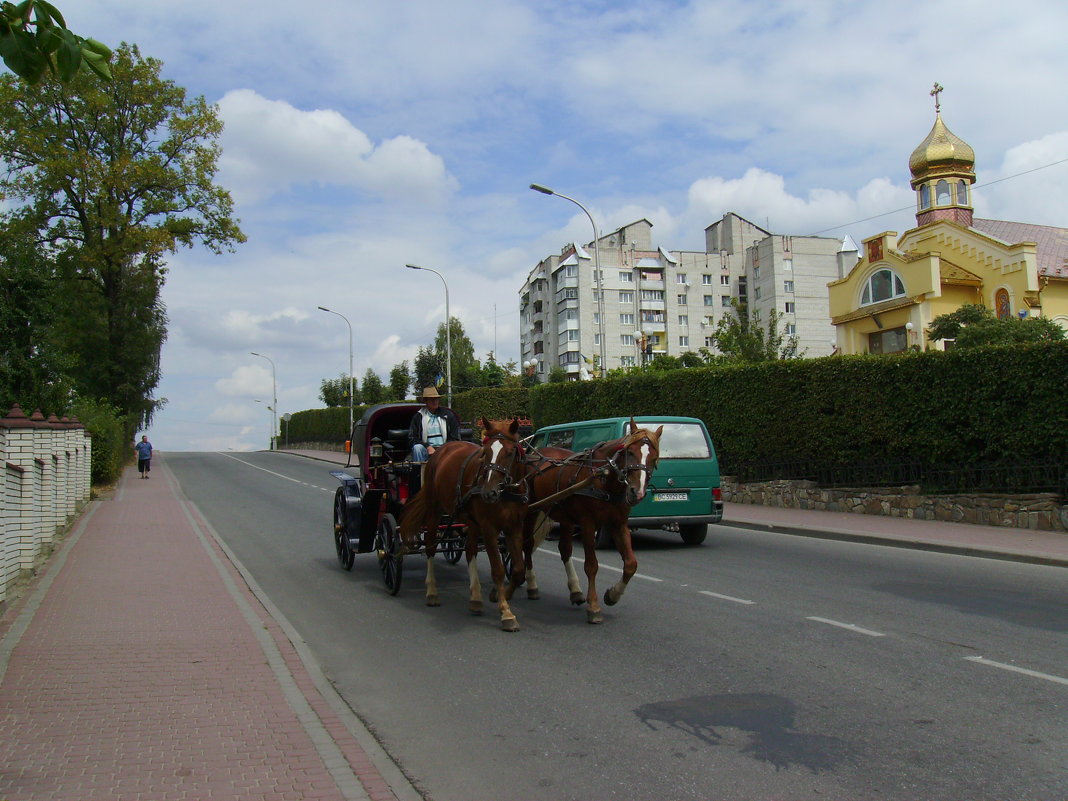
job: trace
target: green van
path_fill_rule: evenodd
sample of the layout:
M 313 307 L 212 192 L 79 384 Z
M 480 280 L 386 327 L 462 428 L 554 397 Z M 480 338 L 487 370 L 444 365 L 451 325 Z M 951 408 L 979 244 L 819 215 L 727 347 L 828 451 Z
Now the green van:
M 657 528 L 677 530 L 686 544 L 697 545 L 706 539 L 708 523 L 721 523 L 723 512 L 719 467 L 714 447 L 704 423 L 698 418 L 662 416 L 639 416 L 634 419 L 643 428 L 664 427 L 659 444 L 659 463 L 651 478 L 651 485 L 646 497 L 632 509 L 629 524 L 631 528 Z M 559 447 L 577 452 L 623 436 L 631 418 L 618 417 L 547 426 L 537 430 L 531 439 L 531 447 Z M 598 534 L 598 546 L 609 545 Z

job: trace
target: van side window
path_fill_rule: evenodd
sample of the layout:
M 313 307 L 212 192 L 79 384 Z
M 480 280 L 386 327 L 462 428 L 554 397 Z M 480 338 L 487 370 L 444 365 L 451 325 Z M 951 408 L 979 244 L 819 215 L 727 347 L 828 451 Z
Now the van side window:
M 561 430 L 559 431 L 549 432 L 545 445 L 548 447 L 556 447 L 566 449 L 571 449 L 574 435 L 574 430 Z
M 615 439 L 618 435 L 616 426 L 610 424 L 598 426 L 578 428 L 573 441 L 572 449 L 578 451 L 582 451 L 606 441 Z

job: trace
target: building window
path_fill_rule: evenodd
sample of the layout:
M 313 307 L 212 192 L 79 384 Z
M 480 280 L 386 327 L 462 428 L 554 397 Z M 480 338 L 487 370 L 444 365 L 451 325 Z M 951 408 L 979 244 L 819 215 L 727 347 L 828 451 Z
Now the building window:
M 634 290 L 620 290 L 619 293 L 619 303 L 634 304 Z
M 783 269 L 786 271 L 792 271 L 792 258 L 783 258 L 782 263 Z
M 761 298 L 761 287 L 757 286 L 754 289 L 754 299 L 756 300 L 760 300 Z
M 566 288 L 562 290 L 561 298 L 566 299 L 578 299 L 578 288 Z
M 907 347 L 907 332 L 904 326 L 898 328 L 872 333 L 868 335 L 869 352 L 875 354 L 895 353 L 905 351 Z
M 683 306 L 687 305 L 687 295 L 683 294 L 679 294 L 681 295 L 677 295 L 677 305 Z
M 601 334 L 599 333 L 595 333 L 594 336 L 594 345 L 599 346 L 601 342 Z
M 725 274 L 720 276 L 720 282 L 721 286 L 730 286 L 730 274 Z
M 715 296 L 709 295 L 703 295 L 703 305 L 708 306 L 714 306 Z
M 968 205 L 968 185 L 966 181 L 962 180 L 957 183 L 957 188 L 956 192 L 957 196 L 957 205 Z
M 678 325 L 681 327 L 688 327 L 688 315 L 678 315 Z
M 861 301 L 861 305 L 867 305 L 905 296 L 905 289 L 903 283 L 898 275 L 889 269 L 882 269 L 875 272 L 864 285 Z
M 676 284 L 687 284 L 687 277 L 685 273 L 678 273 L 676 277 Z
M 620 325 L 625 326 L 633 326 L 635 321 L 635 317 L 633 313 L 621 313 L 619 316 Z
M 795 336 L 797 331 L 796 324 L 792 323 L 787 323 L 784 327 L 784 334 L 787 336 Z
M 784 292 L 789 293 L 794 293 L 794 282 L 791 280 L 785 280 L 784 283 Z
M 704 348 L 712 348 L 714 345 L 714 337 L 704 337 Z
M 567 333 L 567 341 L 578 341 L 580 338 L 580 333 L 578 329 L 568 329 L 566 333 Z
M 936 205 L 939 206 L 949 205 L 951 202 L 951 196 L 949 184 L 945 179 L 940 179 L 937 183 L 935 188 L 936 196 Z
M 594 312 L 593 317 L 593 322 L 595 326 L 600 326 L 601 322 L 601 316 L 600 312 Z
M 919 198 L 919 205 L 921 211 L 929 208 L 931 204 L 931 199 L 930 186 L 927 184 L 923 184 L 920 189 Z
M 689 337 L 684 335 L 679 337 L 679 346 L 683 348 L 689 348 Z
M 721 295 L 721 307 L 727 308 L 731 308 L 731 295 Z
M 565 366 L 571 364 L 575 364 L 579 363 L 580 355 L 577 351 L 571 351 L 560 355 L 558 361 L 561 366 Z
M 565 277 L 578 277 L 578 264 L 570 264 L 565 266 L 565 270 L 564 273 Z
M 663 290 L 641 290 L 640 297 L 642 301 L 661 302 L 665 301 L 665 294 Z
M 789 314 L 793 314 L 795 311 L 795 303 L 791 301 L 786 301 L 784 304 L 785 313 Z
M 620 339 L 621 345 L 626 346 L 634 346 L 634 338 L 632 334 L 621 334 Z
M 760 277 L 760 269 L 759 265 L 754 264 L 753 269 L 753 273 L 754 281 L 758 281 Z
M 702 284 L 707 285 L 712 285 L 712 274 L 702 274 Z
M 629 270 L 625 271 L 619 271 L 619 279 L 621 283 L 633 283 L 633 274 Z
M 626 367 L 631 367 L 635 366 L 635 356 L 620 356 L 621 366 Z

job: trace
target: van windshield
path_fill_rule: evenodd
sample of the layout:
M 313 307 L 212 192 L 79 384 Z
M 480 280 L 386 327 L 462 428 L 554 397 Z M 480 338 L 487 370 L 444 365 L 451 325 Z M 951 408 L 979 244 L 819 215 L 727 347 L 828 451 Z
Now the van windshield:
M 686 458 L 711 458 L 708 441 L 701 426 L 693 423 L 665 423 L 659 442 L 659 459 Z

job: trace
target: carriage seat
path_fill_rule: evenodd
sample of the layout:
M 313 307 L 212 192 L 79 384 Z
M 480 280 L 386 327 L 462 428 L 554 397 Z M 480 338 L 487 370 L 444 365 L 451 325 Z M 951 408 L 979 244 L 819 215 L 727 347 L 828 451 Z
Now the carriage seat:
M 387 430 L 384 443 L 387 447 L 390 458 L 396 461 L 406 461 L 409 455 L 408 436 L 410 430 L 406 429 L 391 429 Z

